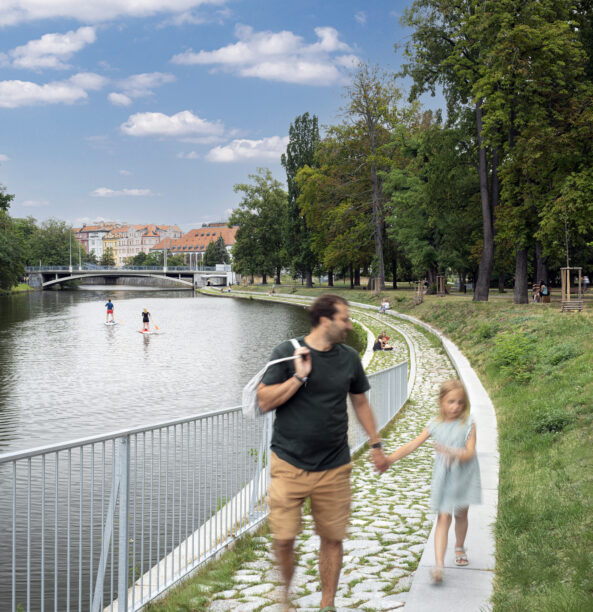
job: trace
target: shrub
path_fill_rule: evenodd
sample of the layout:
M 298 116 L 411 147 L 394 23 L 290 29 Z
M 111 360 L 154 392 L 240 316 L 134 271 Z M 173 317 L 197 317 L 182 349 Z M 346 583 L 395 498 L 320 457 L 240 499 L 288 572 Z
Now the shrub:
M 535 363 L 535 342 L 526 333 L 510 331 L 500 335 L 495 341 L 495 345 L 492 355 L 492 360 L 493 364 L 500 368 L 501 373 L 512 380 L 519 382 L 526 382 L 530 379 Z
M 476 332 L 477 336 L 482 339 L 485 340 L 489 339 L 493 337 L 498 333 L 499 327 L 496 323 L 489 322 L 485 322 L 478 326 Z
M 541 410 L 536 415 L 534 421 L 534 429 L 538 434 L 552 433 L 556 433 L 561 431 L 573 421 L 573 416 L 565 411 L 556 408 L 556 409 Z
M 579 355 L 580 351 L 574 343 L 570 342 L 566 342 L 554 346 L 542 356 L 545 362 L 553 365 L 557 365 L 562 362 L 573 358 Z

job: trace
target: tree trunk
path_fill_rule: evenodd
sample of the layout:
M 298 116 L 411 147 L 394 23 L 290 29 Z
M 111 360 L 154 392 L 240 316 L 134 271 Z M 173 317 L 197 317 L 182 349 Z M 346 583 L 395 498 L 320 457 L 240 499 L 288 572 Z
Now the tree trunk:
M 379 285 L 378 289 L 385 290 L 385 273 L 383 249 L 383 234 L 384 222 L 381 207 L 380 194 L 381 190 L 375 164 L 373 163 L 371 167 L 372 201 L 372 215 L 374 228 L 375 246 L 375 254 L 377 258 L 378 269 L 377 272 L 379 281 Z
M 277 266 L 276 270 L 275 283 L 279 285 L 281 284 L 281 278 L 280 280 L 281 271 L 281 267 L 279 266 Z
M 349 267 L 350 284 L 350 288 L 353 289 L 354 287 L 354 273 L 353 266 L 351 263 Z
M 334 285 L 334 280 L 333 269 L 330 268 L 328 271 L 328 287 L 333 287 Z
M 398 289 L 397 282 L 397 256 L 395 253 L 392 258 L 391 262 L 393 281 L 393 289 Z
M 459 289 L 459 293 L 466 293 L 466 276 L 465 272 L 458 272 Z
M 500 293 L 504 293 L 504 287 L 505 277 L 504 272 L 500 271 L 498 277 L 498 289 Z
M 515 281 L 514 284 L 514 304 L 528 304 L 528 290 L 527 267 L 527 249 L 523 247 L 521 248 L 517 248 L 516 255 Z
M 313 287 L 313 274 L 311 268 L 307 268 L 306 271 L 306 287 L 310 288 Z
M 547 264 L 548 260 L 548 256 L 542 256 L 542 248 L 540 244 L 536 243 L 535 247 L 536 257 L 536 277 L 535 282 L 539 283 L 543 281 L 546 285 L 550 284 L 548 282 L 548 268 Z
M 267 283 L 267 276 L 264 272 L 262 275 L 262 285 L 266 285 Z
M 474 288 L 474 301 L 488 301 L 490 282 L 494 259 L 493 203 L 490 197 L 488 186 L 488 172 L 486 154 L 482 141 L 482 100 L 477 100 L 476 105 L 476 124 L 479 152 L 479 178 L 482 216 L 483 238 L 483 249 L 479 267 L 478 278 Z M 493 183 L 492 187 L 498 189 L 497 168 L 497 161 L 494 157 L 492 171 Z
M 357 265 L 354 271 L 354 283 L 356 287 L 360 287 L 360 267 L 358 266 Z

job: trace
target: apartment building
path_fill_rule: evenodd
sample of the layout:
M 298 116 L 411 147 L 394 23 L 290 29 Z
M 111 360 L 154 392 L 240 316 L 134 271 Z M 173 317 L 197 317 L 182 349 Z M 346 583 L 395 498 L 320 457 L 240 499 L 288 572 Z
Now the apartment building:
M 239 228 L 238 226 L 229 227 L 227 223 L 223 222 L 217 222 L 215 223 L 203 224 L 201 228 L 191 230 L 178 239 L 174 240 L 168 238 L 160 241 L 150 250 L 155 251 L 162 251 L 166 248 L 170 254 L 185 254 L 188 261 L 200 261 L 203 257 L 205 251 L 209 243 L 215 241 L 221 236 L 224 240 L 225 246 L 230 255 L 232 247 L 235 242 L 236 234 Z
M 103 241 L 103 249 L 111 248 L 114 256 L 116 266 L 120 266 L 124 265 L 127 259 L 135 256 L 141 252 L 148 253 L 152 250 L 154 246 L 164 239 L 174 240 L 179 238 L 183 235 L 181 229 L 175 225 L 162 225 L 149 224 L 145 225 L 128 225 L 116 228 L 104 236 Z

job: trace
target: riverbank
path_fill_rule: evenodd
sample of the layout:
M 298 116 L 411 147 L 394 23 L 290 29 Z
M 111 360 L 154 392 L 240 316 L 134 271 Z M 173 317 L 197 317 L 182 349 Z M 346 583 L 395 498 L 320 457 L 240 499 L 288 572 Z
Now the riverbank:
M 500 469 L 499 510 L 496 528 L 496 574 L 493 601 L 495 610 L 510 611 L 538 610 L 551 612 L 589 610 L 593 600 L 593 524 L 593 411 L 590 400 L 593 389 L 593 338 L 591 334 L 592 312 L 561 313 L 558 304 L 513 305 L 511 299 L 494 299 L 487 303 L 473 303 L 470 296 L 426 296 L 423 304 L 414 306 L 412 291 L 387 291 L 374 297 L 368 292 L 321 288 L 305 290 L 309 296 L 332 290 L 350 300 L 379 305 L 382 296 L 387 295 L 393 308 L 427 322 L 439 329 L 459 346 L 481 378 L 495 406 L 499 430 Z
M 13 288 L 6 290 L 0 289 L 0 296 L 4 296 L 31 291 L 35 290 L 25 283 L 20 283 Z

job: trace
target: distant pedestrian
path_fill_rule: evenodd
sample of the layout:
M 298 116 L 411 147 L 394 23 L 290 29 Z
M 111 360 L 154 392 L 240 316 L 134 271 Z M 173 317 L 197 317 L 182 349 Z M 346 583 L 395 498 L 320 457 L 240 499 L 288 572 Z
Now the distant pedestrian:
M 590 283 L 589 277 L 586 275 L 585 274 L 583 278 L 584 292 L 586 292 Z
M 390 308 L 390 304 L 387 298 L 383 298 L 381 304 L 379 308 L 379 314 L 383 314 Z
M 388 456 L 388 462 L 392 464 L 414 451 L 430 437 L 434 439 L 436 452 L 432 480 L 431 503 L 432 508 L 438 515 L 435 536 L 435 566 L 431 574 L 434 582 L 439 583 L 443 581 L 444 559 L 447 546 L 448 534 L 453 514 L 455 518 L 455 562 L 459 567 L 468 565 L 465 542 L 468 526 L 468 505 L 481 503 L 481 486 L 479 466 L 476 454 L 476 426 L 471 417 L 468 397 L 463 384 L 458 380 L 448 380 L 441 385 L 439 393 L 439 415 L 430 421 L 421 434 Z
M 280 363 L 268 368 L 258 389 L 258 401 L 263 412 L 276 411 L 271 445 L 269 501 L 270 509 L 269 522 L 274 539 L 274 548 L 285 588 L 285 604 L 289 606 L 289 588 L 295 569 L 294 545 L 296 536 L 301 530 L 302 503 L 309 497 L 316 531 L 320 538 L 319 562 L 321 586 L 321 610 L 334 610 L 336 592 L 342 564 L 344 540 L 350 515 L 351 495 L 350 476 L 352 468 L 348 440 L 347 396 L 350 397 L 355 415 L 367 434 L 371 448 L 371 457 L 378 471 L 386 470 L 387 464 L 376 429 L 375 420 L 365 392 L 370 388 L 361 362 L 355 350 L 344 344 L 347 334 L 352 328 L 347 301 L 336 295 L 322 295 L 314 301 L 309 310 L 312 327 L 308 335 L 296 339 L 301 346 L 295 350 L 290 340 L 280 344 L 272 351 L 271 360 L 294 355 L 300 357 L 293 361 Z
M 150 331 L 149 327 L 150 315 L 146 308 L 144 308 L 142 314 L 143 329 L 142 331 L 146 332 Z
M 113 322 L 114 320 L 114 306 L 109 297 L 108 301 L 105 305 L 106 309 L 107 309 L 106 314 L 106 322 Z
M 549 303 L 550 301 L 549 289 L 547 284 L 543 281 L 540 281 L 540 297 L 541 301 L 545 303 Z

